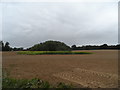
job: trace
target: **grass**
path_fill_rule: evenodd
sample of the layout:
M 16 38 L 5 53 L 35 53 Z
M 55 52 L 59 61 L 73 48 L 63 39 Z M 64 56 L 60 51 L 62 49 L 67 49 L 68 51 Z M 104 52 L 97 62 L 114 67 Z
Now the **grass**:
M 51 54 L 63 54 L 61 55 L 68 54 L 93 54 L 90 52 L 82 52 L 68 51 L 20 51 L 16 53 L 20 54 L 33 55 L 38 55 Z

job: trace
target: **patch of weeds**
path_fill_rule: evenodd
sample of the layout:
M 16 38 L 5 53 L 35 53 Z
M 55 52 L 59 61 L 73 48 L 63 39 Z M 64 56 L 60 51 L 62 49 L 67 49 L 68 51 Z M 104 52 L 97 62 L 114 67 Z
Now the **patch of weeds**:
M 73 88 L 72 84 L 70 85 L 66 85 L 65 83 L 61 83 L 61 81 L 57 86 L 57 88 Z
M 56 89 L 63 88 L 73 88 L 73 86 L 71 85 L 67 85 L 63 83 L 60 83 L 56 86 L 55 87 L 49 84 L 49 82 L 43 81 L 39 79 L 35 78 L 30 80 L 26 79 L 17 79 L 9 78 L 5 77 L 7 78 L 3 78 L 2 85 L 3 83 L 2 88 L 42 88 L 46 89 L 51 88 L 58 88 Z

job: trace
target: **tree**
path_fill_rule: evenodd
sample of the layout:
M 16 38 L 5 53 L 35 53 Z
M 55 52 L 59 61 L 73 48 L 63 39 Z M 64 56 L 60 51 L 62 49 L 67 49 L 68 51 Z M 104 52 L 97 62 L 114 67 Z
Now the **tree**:
M 106 44 L 104 44 L 100 46 L 102 50 L 103 49 L 107 49 L 108 47 L 108 45 Z
M 15 47 L 11 50 L 16 51 L 23 51 L 24 50 L 23 47 L 17 48 Z
M 36 51 L 64 51 L 71 50 L 70 47 L 65 44 L 65 43 L 57 41 L 47 41 L 39 44 L 37 44 L 27 50 Z
M 10 51 L 11 49 L 9 45 L 9 42 L 6 42 L 4 47 L 4 51 Z
M 0 41 L 0 51 L 4 51 L 5 50 L 4 43 L 3 41 Z
M 120 49 L 120 44 L 119 44 L 115 46 L 118 48 L 116 49 Z
M 76 45 L 73 45 L 71 46 L 72 50 L 76 50 L 77 49 Z

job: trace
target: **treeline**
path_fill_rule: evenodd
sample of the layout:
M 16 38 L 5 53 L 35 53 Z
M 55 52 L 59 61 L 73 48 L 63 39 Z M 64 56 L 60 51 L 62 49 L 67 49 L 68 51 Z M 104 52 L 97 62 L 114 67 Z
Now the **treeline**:
M 71 49 L 74 50 L 93 50 L 106 49 L 120 49 L 120 44 L 116 45 L 110 45 L 105 44 L 101 45 L 98 45 L 100 46 L 94 45 L 78 46 L 78 48 L 76 45 L 72 45 Z
M 25 50 L 21 47 L 22 48 L 18 48 L 14 47 L 14 48 L 10 46 L 9 42 L 5 42 L 5 43 L 2 41 L 0 41 L 0 51 L 21 51 Z
M 62 42 L 58 41 L 47 41 L 42 43 L 36 44 L 33 46 L 29 48 L 25 49 L 21 47 L 22 48 L 18 48 L 14 47 L 14 48 L 10 46 L 9 42 L 5 42 L 5 43 L 2 41 L 0 41 L 0 51 L 63 51 L 78 50 L 92 50 L 107 49 L 120 49 L 120 44 L 116 45 L 109 45 L 105 44 L 101 45 L 92 45 L 80 46 L 72 45 L 71 47 Z

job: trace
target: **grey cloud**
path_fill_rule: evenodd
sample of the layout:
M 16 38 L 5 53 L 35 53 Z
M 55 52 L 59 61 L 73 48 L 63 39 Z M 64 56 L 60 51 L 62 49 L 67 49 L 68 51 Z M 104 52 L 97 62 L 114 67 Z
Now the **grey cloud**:
M 101 44 L 105 43 L 112 44 L 117 44 L 117 32 L 117 26 L 118 28 L 117 21 L 117 4 L 115 3 L 14 3 L 7 3 L 6 6 L 4 4 L 3 29 L 3 40 L 8 41 L 10 42 L 12 46 L 18 46 L 28 47 L 40 42 L 48 40 L 57 40 L 62 41 L 69 45 L 76 44 L 76 45 L 93 44 Z

